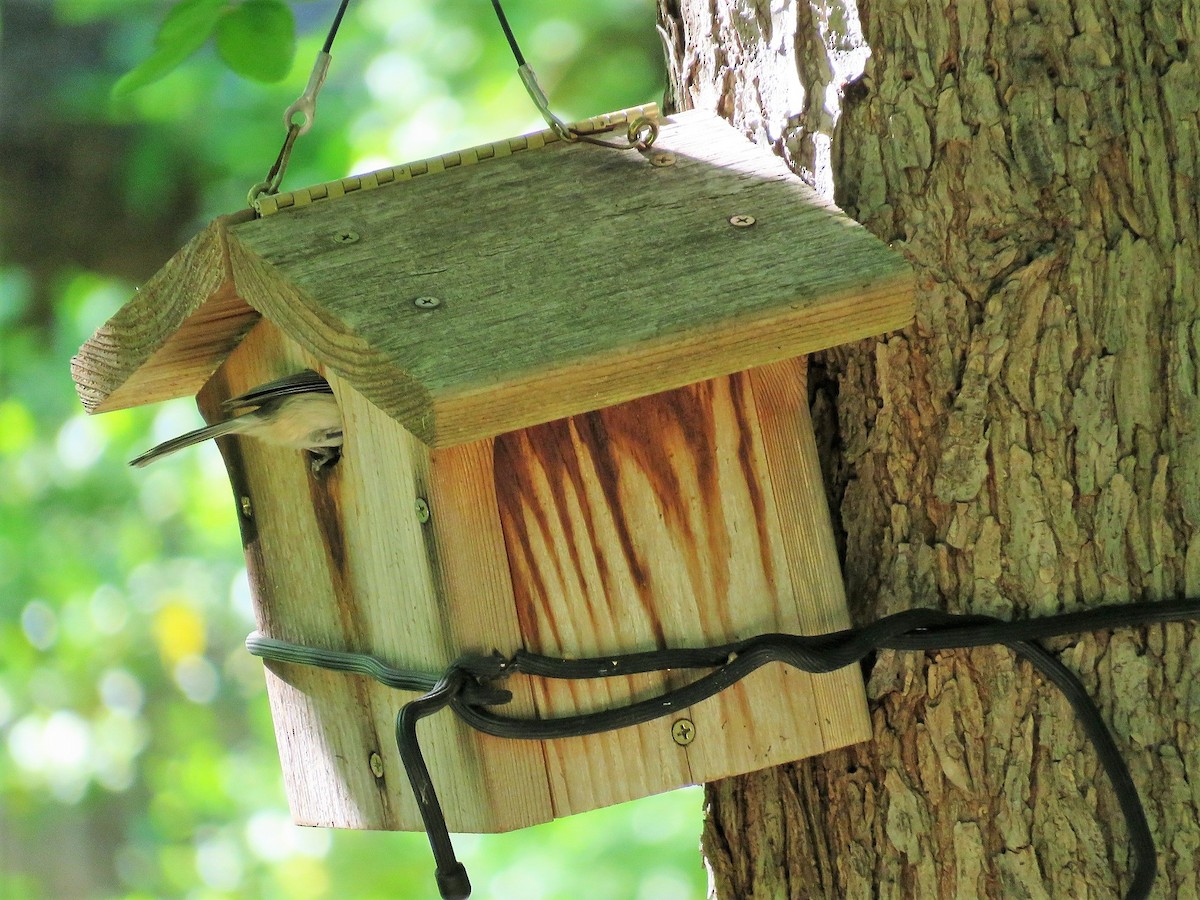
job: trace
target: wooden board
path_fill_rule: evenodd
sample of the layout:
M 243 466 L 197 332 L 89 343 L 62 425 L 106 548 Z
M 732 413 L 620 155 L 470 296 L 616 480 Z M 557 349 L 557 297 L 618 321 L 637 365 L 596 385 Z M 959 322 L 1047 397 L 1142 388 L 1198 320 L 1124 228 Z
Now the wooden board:
M 674 154 L 674 165 L 654 166 L 645 155 L 541 138 L 543 147 L 290 209 L 230 228 L 230 258 L 240 293 L 297 342 L 430 446 L 446 446 L 471 441 L 788 358 L 903 326 L 911 320 L 912 276 L 904 260 L 811 191 L 776 158 L 745 139 L 715 115 L 693 110 L 664 121 L 654 149 Z M 729 224 L 731 215 L 753 215 L 756 224 L 742 229 Z M 418 297 L 437 297 L 437 308 L 417 308 Z
M 348 439 L 341 462 L 315 477 L 303 453 L 236 438 L 221 440 L 239 511 L 246 496 L 251 514 L 240 516 L 259 629 L 269 636 L 312 646 L 373 653 L 392 664 L 436 674 L 464 650 L 515 649 L 519 641 L 491 480 L 490 444 L 432 452 L 334 375 L 328 375 L 344 415 Z M 391 689 L 365 677 L 288 664 L 267 664 L 267 684 L 287 794 L 295 820 L 305 825 L 418 831 L 422 826 L 395 745 L 396 711 L 414 695 Z M 422 743 L 452 831 L 504 831 L 553 818 L 540 746 L 475 734 L 448 712 L 421 724 Z M 203 392 L 202 407 L 215 414 L 222 398 L 284 374 L 318 364 L 264 320 L 250 333 Z M 532 708 L 528 687 L 517 685 L 513 711 L 527 714 Z M 426 498 L 434 512 L 428 524 L 417 521 L 416 497 Z M 372 754 L 378 755 L 382 776 L 371 769 Z
M 259 629 L 270 636 L 313 646 L 369 652 L 393 664 L 435 673 L 463 652 L 526 648 L 570 656 L 713 644 L 768 631 L 821 631 L 846 625 L 844 599 L 805 405 L 802 364 L 795 361 L 698 384 L 500 437 L 431 451 L 335 375 L 328 375 L 345 417 L 347 442 L 338 465 L 314 476 L 303 454 L 236 438 L 221 440 L 241 522 Z M 593 737 L 541 742 L 505 741 L 473 733 L 448 713 L 422 723 L 421 738 L 450 827 L 457 831 L 503 831 L 645 795 L 777 764 L 865 739 L 870 731 L 858 668 L 816 677 L 771 664 L 721 695 L 653 723 Z M 422 827 L 394 743 L 395 712 L 410 696 L 356 675 L 270 662 L 266 680 L 289 802 L 298 823 L 338 827 L 417 830 Z M 511 678 L 512 714 L 551 716 L 607 707 L 693 679 L 699 672 L 580 682 Z M 201 406 L 215 414 L 223 397 L 317 362 L 264 320 L 251 332 L 204 390 Z M 673 742 L 670 725 L 683 716 L 695 723 L 696 739 L 684 748 Z M 417 497 L 427 500 L 431 518 L 422 524 L 415 511 Z
M 235 293 L 225 234 L 228 224 L 250 218 L 250 210 L 216 220 L 181 249 L 141 290 L 88 340 L 72 360 L 72 374 L 80 398 L 87 412 L 106 412 L 184 396 L 194 396 L 260 316 Z
M 820 634 L 851 627 L 846 597 L 808 404 L 807 391 L 807 359 L 795 358 L 748 371 L 757 408 L 772 492 L 778 511 L 778 523 L 794 594 L 794 611 L 800 634 Z M 813 696 L 826 749 L 870 739 L 872 731 L 858 665 L 834 672 L 811 676 Z
M 845 602 L 810 431 L 806 449 L 795 445 L 808 425 L 807 409 L 792 402 L 796 394 L 775 385 L 779 372 L 757 379 L 744 372 L 496 438 L 496 483 L 522 633 L 528 649 L 567 657 L 716 644 L 771 631 L 817 632 L 846 625 Z M 856 667 L 819 677 L 771 664 L 715 698 L 661 720 L 611 733 L 545 743 L 547 762 L 557 816 L 785 762 L 865 739 L 870 733 L 861 681 Z M 701 675 L 703 671 L 575 682 L 532 679 L 537 710 L 545 717 L 602 708 L 648 696 Z M 689 717 L 697 728 L 695 742 L 682 748 L 671 737 L 672 722 Z M 757 383 L 781 388 L 758 394 Z

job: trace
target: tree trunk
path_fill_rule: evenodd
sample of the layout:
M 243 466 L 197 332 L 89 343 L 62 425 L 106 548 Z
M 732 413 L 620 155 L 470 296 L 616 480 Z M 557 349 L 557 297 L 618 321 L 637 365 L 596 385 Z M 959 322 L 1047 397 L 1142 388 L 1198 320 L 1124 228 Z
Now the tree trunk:
M 916 322 L 909 329 L 812 358 L 812 396 L 854 619 L 860 623 L 906 608 L 925 605 L 1019 619 L 1103 603 L 1200 595 L 1200 237 L 1200 5 L 1193 0 L 1136 3 L 1111 0 L 863 0 L 857 12 L 846 3 L 659 0 L 677 105 L 715 107 L 910 259 L 919 274 Z M 710 785 L 704 847 L 718 898 L 1006 897 L 1114 897 L 1125 892 L 1132 860 L 1114 795 L 1065 700 L 1004 649 L 925 654 L 881 654 L 869 672 L 875 740 L 854 749 Z M 1170 625 L 1085 635 L 1052 646 L 1093 695 L 1125 754 L 1146 808 L 1160 859 L 1155 897 L 1200 897 L 1200 641 L 1194 626 Z

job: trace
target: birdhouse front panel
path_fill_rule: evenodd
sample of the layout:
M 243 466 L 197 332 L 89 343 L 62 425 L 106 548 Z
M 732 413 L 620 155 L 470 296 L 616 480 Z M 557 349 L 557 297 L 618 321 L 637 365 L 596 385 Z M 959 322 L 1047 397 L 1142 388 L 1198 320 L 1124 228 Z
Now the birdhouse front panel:
M 836 579 L 837 563 L 827 518 L 807 513 L 820 527 L 786 518 L 797 513 L 796 494 L 811 490 L 818 480 L 798 488 L 789 482 L 816 473 L 815 446 L 799 440 L 807 431 L 807 407 L 769 389 L 773 378 L 788 377 L 803 391 L 803 368 L 793 361 L 771 371 L 738 373 L 496 437 L 495 481 L 524 647 L 550 656 L 595 657 L 614 652 L 714 645 L 775 631 L 814 633 L 848 626 L 842 597 L 827 598 L 819 586 Z M 769 666 L 710 700 L 661 720 L 611 733 L 545 745 L 557 815 L 812 755 L 863 739 L 869 730 L 857 671 L 815 677 L 780 666 Z M 533 688 L 539 714 L 556 716 L 609 708 L 659 693 L 696 676 L 684 673 L 572 682 L 535 678 Z M 671 727 L 681 721 L 687 729 L 680 744 Z M 755 381 L 768 389 L 756 395 Z M 821 498 L 806 496 L 805 507 Z

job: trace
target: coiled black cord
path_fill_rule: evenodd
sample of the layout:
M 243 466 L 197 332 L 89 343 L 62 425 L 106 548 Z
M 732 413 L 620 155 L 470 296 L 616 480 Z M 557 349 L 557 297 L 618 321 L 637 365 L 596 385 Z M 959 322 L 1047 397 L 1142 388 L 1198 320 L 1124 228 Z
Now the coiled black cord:
M 443 813 L 417 738 L 417 721 L 449 705 L 470 726 L 490 735 L 514 739 L 541 740 L 588 735 L 651 721 L 710 698 L 768 662 L 780 662 L 810 673 L 830 672 L 855 663 L 878 650 L 931 651 L 1004 644 L 1040 671 L 1068 699 L 1116 794 L 1134 856 L 1134 874 L 1125 898 L 1139 900 L 1148 897 L 1156 875 L 1156 852 L 1140 797 L 1115 740 L 1079 679 L 1036 641 L 1077 632 L 1200 620 L 1200 599 L 1105 606 L 1017 622 L 1006 622 L 989 616 L 952 614 L 930 608 L 898 612 L 862 627 L 818 635 L 768 634 L 708 648 L 668 649 L 584 659 L 563 659 L 519 651 L 513 657 L 468 655 L 453 663 L 428 692 L 402 707 L 396 719 L 397 745 L 424 822 L 436 862 L 438 887 L 444 900 L 466 900 L 471 890 L 465 867 L 455 857 Z M 686 668 L 713 669 L 691 683 L 618 708 L 547 719 L 524 719 L 501 715 L 490 708 L 509 702 L 512 694 L 492 682 L 516 674 L 559 679 L 590 679 Z M 246 646 L 258 656 L 369 674 L 392 686 L 430 685 L 429 675 L 395 669 L 366 654 L 323 651 L 251 635 Z
M 1200 618 L 1200 602 L 1188 600 L 1103 607 L 1020 622 L 1007 622 L 988 616 L 951 614 L 931 609 L 910 610 L 889 616 L 863 627 L 817 636 L 769 634 L 711 648 L 652 651 L 599 658 L 566 660 L 520 651 L 507 661 L 500 657 L 465 657 L 451 667 L 460 673 L 457 690 L 448 690 L 437 707 L 448 705 L 473 728 L 498 737 L 540 740 L 587 735 L 650 721 L 713 696 L 768 662 L 781 662 L 811 673 L 829 672 L 854 663 L 881 649 L 924 651 L 1002 644 L 1027 660 L 1065 695 L 1095 750 L 1118 799 L 1134 855 L 1134 876 L 1125 897 L 1129 900 L 1147 898 L 1156 875 L 1156 852 L 1140 797 L 1121 754 L 1099 711 L 1076 676 L 1035 640 L 1077 632 L 1167 622 L 1189 621 Z M 490 679 L 518 673 L 553 678 L 596 678 L 672 669 L 714 667 L 714 671 L 682 687 L 615 709 L 549 719 L 529 720 L 503 716 L 488 709 L 467 685 L 482 689 Z M 419 803 L 438 804 L 416 741 L 415 720 L 433 710 L 428 705 L 409 712 L 410 726 L 396 731 L 409 778 Z M 439 808 L 433 825 L 440 823 L 441 835 L 429 834 L 440 872 L 463 868 L 454 855 Z M 465 893 L 442 893 L 447 900 L 469 897 L 469 881 Z

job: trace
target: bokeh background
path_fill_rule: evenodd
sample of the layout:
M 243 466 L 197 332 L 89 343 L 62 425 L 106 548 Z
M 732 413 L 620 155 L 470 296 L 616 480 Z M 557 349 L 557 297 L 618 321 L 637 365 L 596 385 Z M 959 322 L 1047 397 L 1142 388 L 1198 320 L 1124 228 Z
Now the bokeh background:
M 110 90 L 120 76 L 151 56 L 168 3 L 125 0 L 0 0 L 0 898 L 433 898 L 432 863 L 423 835 L 301 829 L 290 824 L 259 663 L 241 645 L 253 622 L 232 500 L 215 448 L 204 446 L 135 472 L 125 462 L 150 444 L 200 423 L 190 400 L 88 419 L 78 404 L 68 375 L 75 349 L 192 235 L 215 216 L 242 208 L 248 187 L 263 178 L 283 138 L 282 111 L 302 90 L 335 8 L 335 0 L 295 3 L 297 53 L 285 79 L 271 85 L 237 76 L 207 45 L 162 80 L 114 101 Z M 351 0 L 312 131 L 297 143 L 284 190 L 503 138 L 541 127 L 487 0 Z M 698 850 L 702 795 L 689 789 L 507 835 L 456 839 L 480 898 L 679 900 L 704 896 L 706 881 Z M 508 0 L 508 17 L 560 115 L 569 120 L 662 98 L 664 74 L 652 0 Z

